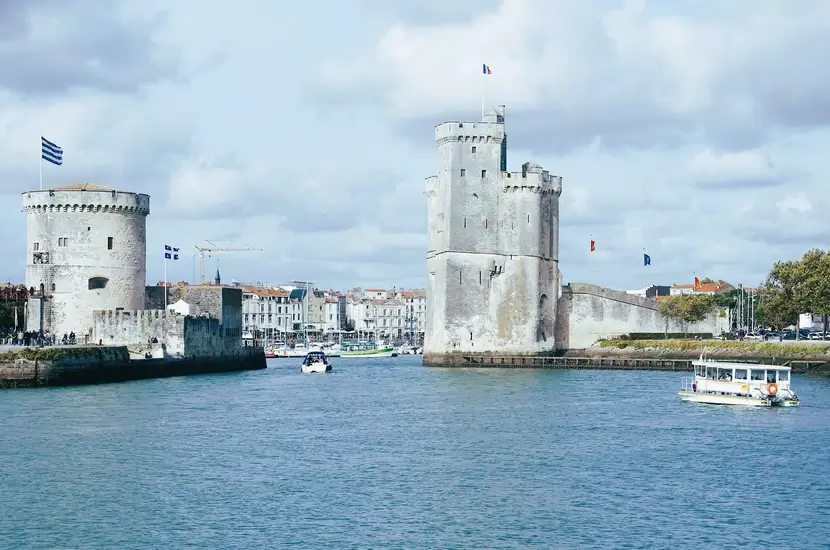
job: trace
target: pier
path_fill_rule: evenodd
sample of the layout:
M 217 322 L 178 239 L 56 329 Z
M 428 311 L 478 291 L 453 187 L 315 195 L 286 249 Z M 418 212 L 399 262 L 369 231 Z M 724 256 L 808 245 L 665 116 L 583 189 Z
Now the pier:
M 461 355 L 452 361 L 452 367 L 497 368 L 569 369 L 592 370 L 635 370 L 688 372 L 692 370 L 692 358 L 674 358 L 624 357 L 520 356 Z M 718 360 L 742 363 L 760 363 L 789 366 L 795 374 L 830 374 L 830 365 L 827 361 L 803 359 L 779 358 L 718 357 Z M 435 363 L 430 366 L 441 366 Z

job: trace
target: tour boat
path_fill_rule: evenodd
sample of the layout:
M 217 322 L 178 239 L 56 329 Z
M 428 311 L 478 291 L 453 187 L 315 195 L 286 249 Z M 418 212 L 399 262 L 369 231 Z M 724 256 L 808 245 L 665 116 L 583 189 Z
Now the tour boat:
M 321 351 L 316 350 L 308 352 L 304 359 L 300 370 L 304 373 L 323 373 L 332 371 L 332 366 L 325 354 Z
M 711 404 L 771 407 L 776 406 L 791 407 L 798 406 L 800 400 L 791 388 L 791 367 L 784 366 L 749 363 L 721 362 L 704 358 L 702 353 L 700 359 L 692 362 L 694 369 L 694 377 L 683 378 L 682 388 L 679 394 L 683 401 Z
M 382 342 L 372 343 L 374 342 L 353 342 L 345 343 L 341 344 L 340 356 L 344 358 L 349 357 L 392 357 L 396 355 L 395 350 L 392 346 L 387 346 Z

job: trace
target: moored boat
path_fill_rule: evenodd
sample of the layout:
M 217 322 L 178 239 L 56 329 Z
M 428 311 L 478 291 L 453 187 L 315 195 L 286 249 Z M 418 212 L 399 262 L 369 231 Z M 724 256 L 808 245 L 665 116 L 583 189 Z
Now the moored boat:
M 306 373 L 323 373 L 332 371 L 332 366 L 325 354 L 325 353 L 319 350 L 312 350 L 307 353 L 301 366 L 301 372 Z
M 387 346 L 382 342 L 353 342 L 345 343 L 341 344 L 340 357 L 392 357 L 396 355 L 395 350 L 392 346 Z
M 791 407 L 798 406 L 800 401 L 791 387 L 791 368 L 786 366 L 745 363 L 723 362 L 705 359 L 703 353 L 699 360 L 693 361 L 694 376 L 684 378 L 679 396 L 685 401 L 710 404 L 770 407 L 775 406 Z

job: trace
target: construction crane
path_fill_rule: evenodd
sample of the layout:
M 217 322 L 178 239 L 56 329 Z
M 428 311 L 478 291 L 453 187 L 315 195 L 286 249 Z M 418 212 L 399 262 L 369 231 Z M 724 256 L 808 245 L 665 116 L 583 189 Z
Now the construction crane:
M 211 253 L 218 252 L 233 252 L 256 251 L 262 251 L 262 249 L 254 248 L 248 246 L 240 247 L 221 247 L 210 241 L 205 241 L 212 246 L 206 247 L 202 247 L 196 246 L 195 248 L 199 251 L 200 261 L 200 276 L 199 280 L 201 285 L 205 283 L 205 271 L 204 256 L 205 252 Z

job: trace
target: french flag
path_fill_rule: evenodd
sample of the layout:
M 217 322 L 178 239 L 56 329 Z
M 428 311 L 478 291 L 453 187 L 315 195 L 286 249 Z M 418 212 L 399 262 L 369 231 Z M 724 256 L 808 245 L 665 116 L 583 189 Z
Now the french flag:
M 487 64 L 483 64 L 482 66 L 484 75 L 488 75 L 491 74 L 491 70 L 490 68 Z

